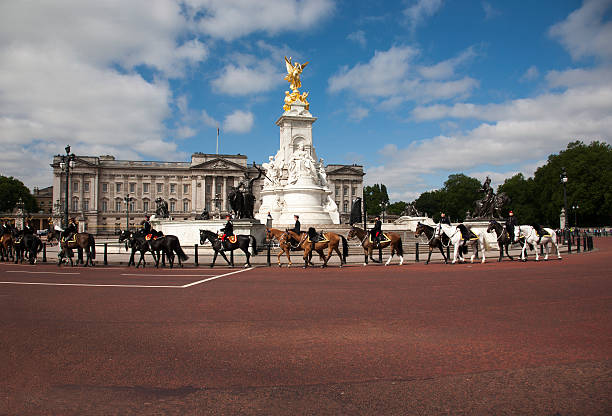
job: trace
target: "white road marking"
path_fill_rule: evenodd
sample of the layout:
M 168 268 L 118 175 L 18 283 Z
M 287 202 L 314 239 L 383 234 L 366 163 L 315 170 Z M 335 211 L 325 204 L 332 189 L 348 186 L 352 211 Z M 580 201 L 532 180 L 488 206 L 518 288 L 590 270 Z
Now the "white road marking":
M 185 287 L 183 286 L 173 286 L 151 285 L 123 285 L 101 284 L 88 284 L 66 283 L 54 283 L 32 282 L 0 282 L 0 284 L 28 285 L 56 286 L 68 286 L 91 287 L 110 287 L 133 288 L 171 288 L 180 289 Z
M 250 268 L 245 268 L 233 272 L 227 273 L 206 279 L 205 279 L 195 282 L 190 283 L 183 286 L 185 288 L 193 286 L 210 281 L 231 275 L 244 272 L 247 271 L 252 270 L 256 267 L 252 267 Z
M 199 274 L 152 274 L 126 273 L 122 273 L 121 276 L 136 276 L 157 277 L 157 276 L 164 277 L 206 277 L 217 276 L 215 275 L 207 274 L 203 275 Z

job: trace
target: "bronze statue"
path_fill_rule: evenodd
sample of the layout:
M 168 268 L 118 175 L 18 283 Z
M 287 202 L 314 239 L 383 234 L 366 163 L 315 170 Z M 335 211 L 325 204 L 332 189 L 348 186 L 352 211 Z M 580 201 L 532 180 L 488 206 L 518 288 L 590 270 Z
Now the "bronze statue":
M 158 197 L 155 201 L 157 206 L 156 209 L 156 216 L 162 218 L 168 218 L 169 214 L 168 203 L 160 197 Z
M 501 211 L 504 205 L 508 204 L 510 202 L 510 198 L 504 193 L 495 194 L 490 184 L 492 180 L 487 176 L 480 190 L 484 194 L 483 198 L 475 202 L 475 210 L 473 214 L 475 218 L 501 218 Z
M 228 199 L 235 218 L 241 219 L 246 218 L 254 218 L 253 214 L 255 202 L 255 197 L 253 193 L 253 183 L 258 180 L 264 175 L 262 169 L 257 166 L 253 162 L 253 166 L 260 172 L 256 178 L 250 178 L 248 172 L 244 172 L 244 176 L 239 183 L 238 186 L 233 187 L 228 195 Z

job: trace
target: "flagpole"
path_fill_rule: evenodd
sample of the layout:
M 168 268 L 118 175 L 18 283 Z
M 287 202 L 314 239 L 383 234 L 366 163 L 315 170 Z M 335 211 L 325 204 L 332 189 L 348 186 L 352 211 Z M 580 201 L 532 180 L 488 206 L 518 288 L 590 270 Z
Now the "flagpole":
M 217 134 L 216 149 L 216 153 L 218 156 L 219 152 L 219 128 L 217 125 Z

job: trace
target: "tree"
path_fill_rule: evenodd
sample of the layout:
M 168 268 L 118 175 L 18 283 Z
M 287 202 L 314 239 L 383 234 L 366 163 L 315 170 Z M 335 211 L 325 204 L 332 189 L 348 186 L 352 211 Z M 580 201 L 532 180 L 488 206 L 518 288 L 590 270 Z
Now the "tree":
M 463 221 L 468 210 L 473 212 L 474 208 L 474 202 L 480 197 L 479 190 L 481 186 L 480 182 L 476 179 L 461 173 L 459 174 L 450 174 L 442 189 L 426 192 L 420 195 L 415 201 L 415 207 L 421 212 L 430 214 L 434 220 L 438 220 L 441 212 L 445 212 L 453 221 Z
M 364 189 L 364 195 L 366 206 L 367 213 L 371 215 L 378 215 L 382 213 L 383 209 L 383 204 L 389 204 L 389 199 L 386 187 L 384 184 L 376 184 L 372 186 L 366 186 Z
M 540 221 L 538 210 L 533 202 L 535 197 L 535 184 L 533 178 L 526 179 L 522 173 L 519 173 L 510 178 L 506 179 L 504 183 L 498 187 L 498 193 L 503 192 L 507 194 L 511 200 L 510 206 L 505 208 L 505 216 L 511 209 L 518 221 L 522 224 L 531 224 Z
M 399 201 L 389 205 L 387 208 L 387 212 L 390 214 L 395 215 L 401 215 L 404 211 L 407 205 L 407 203 L 403 201 Z
M 0 175 L 0 212 L 10 212 L 15 208 L 20 197 L 24 204 L 24 210 L 27 212 L 38 212 L 38 206 L 36 200 L 27 187 L 20 181 L 12 177 L 7 177 Z

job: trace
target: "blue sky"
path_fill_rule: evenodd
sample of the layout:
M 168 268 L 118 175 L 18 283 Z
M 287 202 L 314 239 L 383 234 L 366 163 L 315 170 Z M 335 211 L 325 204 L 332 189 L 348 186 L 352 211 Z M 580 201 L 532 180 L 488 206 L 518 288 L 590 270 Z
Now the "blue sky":
M 185 161 L 194 152 L 215 153 L 216 125 L 221 127 L 221 153 L 246 153 L 251 161 L 263 162 L 279 148 L 278 128 L 274 123 L 281 114 L 287 82 L 283 80 L 285 55 L 309 63 L 302 76 L 302 91 L 308 91 L 312 114 L 318 119 L 314 126 L 314 146 L 327 163 L 358 163 L 366 166 L 366 183 L 386 183 L 393 200 L 412 200 L 422 192 L 440 187 L 450 173 L 462 172 L 482 179 L 489 174 L 496 185 L 519 171 L 529 176 L 550 154 L 562 150 L 572 139 L 612 141 L 612 0 L 564 1 L 473 1 L 421 0 L 386 2 L 330 0 L 188 0 L 78 1 L 59 0 L 51 2 L 1 2 L 0 7 L 0 141 L 5 151 L 0 156 L 1 174 L 19 177 L 29 186 L 46 186 L 51 183 L 50 159 L 69 143 L 78 155 L 114 154 L 118 158 Z

